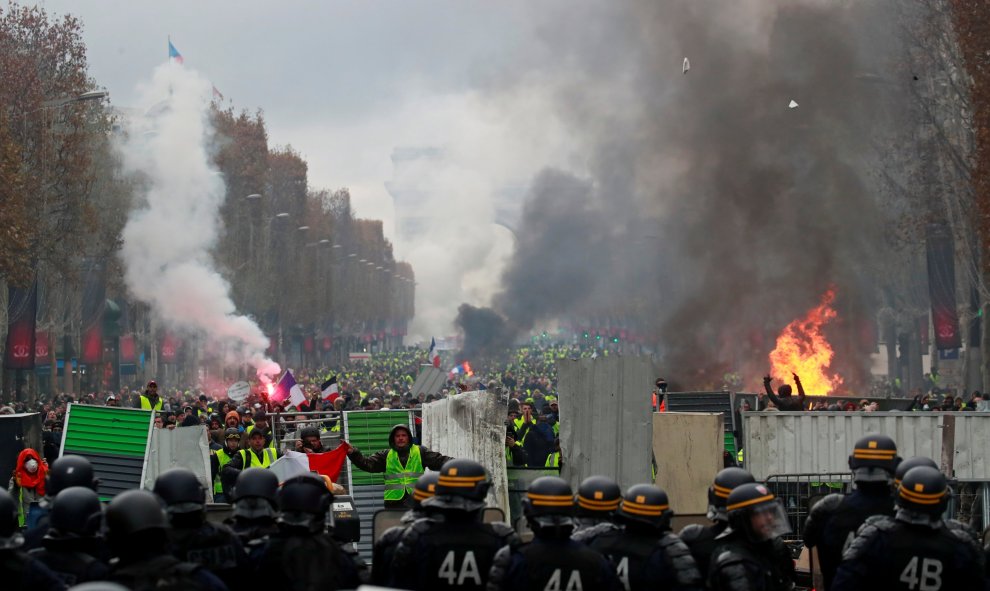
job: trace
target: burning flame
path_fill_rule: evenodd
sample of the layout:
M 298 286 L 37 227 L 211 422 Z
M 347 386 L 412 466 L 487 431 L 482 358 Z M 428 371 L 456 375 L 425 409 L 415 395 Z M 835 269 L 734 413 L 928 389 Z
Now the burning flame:
M 771 374 L 774 378 L 787 382 L 793 381 L 792 374 L 797 374 L 801 379 L 805 392 L 809 395 L 827 395 L 835 391 L 843 382 L 841 377 L 827 372 L 834 356 L 834 351 L 822 332 L 823 326 L 836 318 L 837 312 L 831 307 L 835 297 L 835 288 L 830 288 L 822 297 L 820 304 L 808 312 L 805 317 L 792 321 L 777 338 L 775 349 L 770 354 Z
M 463 365 L 464 365 L 464 370 L 465 374 L 469 377 L 473 377 L 474 373 L 468 361 L 465 361 Z
M 275 384 L 272 382 L 268 382 L 265 386 L 267 390 L 267 394 L 270 398 L 274 392 L 275 388 Z

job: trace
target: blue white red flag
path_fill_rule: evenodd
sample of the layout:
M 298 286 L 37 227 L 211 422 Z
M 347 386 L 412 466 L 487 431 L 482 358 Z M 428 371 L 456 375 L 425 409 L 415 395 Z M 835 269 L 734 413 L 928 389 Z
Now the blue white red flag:
M 431 338 L 431 343 L 430 348 L 428 354 L 428 359 L 431 364 L 436 368 L 440 368 L 440 356 L 436 346 L 435 338 Z
M 297 383 L 291 371 L 287 369 L 277 383 L 274 391 L 271 396 L 272 401 L 277 402 L 282 402 L 289 399 L 293 405 L 298 406 L 306 402 L 306 398 L 302 389 Z
M 181 65 L 185 62 L 182 56 L 169 39 L 168 44 L 169 56 L 169 60 Z

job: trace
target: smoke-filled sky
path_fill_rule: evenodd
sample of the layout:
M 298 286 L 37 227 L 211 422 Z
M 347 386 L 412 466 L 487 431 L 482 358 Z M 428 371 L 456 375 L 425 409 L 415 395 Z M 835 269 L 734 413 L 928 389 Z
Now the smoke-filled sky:
M 273 144 L 293 144 L 309 161 L 313 186 L 350 186 L 359 215 L 386 219 L 386 232 L 394 238 L 394 216 L 385 183 L 396 183 L 424 192 L 430 239 L 397 244 L 397 256 L 412 261 L 417 275 L 418 335 L 447 334 L 460 302 L 493 306 L 519 328 L 567 315 L 617 319 L 663 335 L 662 354 L 674 372 L 710 371 L 719 360 L 733 366 L 766 364 L 767 337 L 814 305 L 828 286 L 836 285 L 840 318 L 837 358 L 847 373 L 862 373 L 861 320 L 873 314 L 870 272 L 876 264 L 883 218 L 875 203 L 872 170 L 901 82 L 889 0 L 563 0 L 468 3 L 458 1 L 313 3 L 246 1 L 144 3 L 76 0 L 46 1 L 46 8 L 82 17 L 92 73 L 121 107 L 135 104 L 134 84 L 165 59 L 168 33 L 184 57 L 239 107 L 265 109 Z M 488 222 L 506 195 L 525 195 L 527 217 L 515 237 Z M 390 158 L 396 147 L 439 147 L 442 158 L 397 171 Z M 515 251 L 503 274 L 500 261 Z

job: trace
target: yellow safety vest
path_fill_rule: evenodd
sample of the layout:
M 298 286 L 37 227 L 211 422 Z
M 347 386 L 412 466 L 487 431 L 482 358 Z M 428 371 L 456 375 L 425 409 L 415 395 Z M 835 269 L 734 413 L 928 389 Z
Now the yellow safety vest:
M 214 495 L 223 493 L 220 477 L 223 467 L 230 462 L 234 458 L 226 453 L 226 449 L 221 449 L 214 452 L 218 460 L 219 468 L 214 483 Z
M 144 395 L 139 395 L 140 405 L 141 409 L 146 410 L 153 410 L 157 412 L 161 411 L 163 407 L 163 400 L 159 395 L 158 401 L 153 408 L 149 399 Z
M 385 484 L 384 497 L 385 501 L 401 501 L 406 494 L 412 495 L 415 483 L 424 471 L 419 446 L 412 444 L 405 466 L 400 462 L 399 454 L 391 448 L 386 458 Z
M 245 431 L 245 438 L 254 430 L 255 426 L 256 425 L 252 424 L 247 427 Z M 267 448 L 275 450 L 276 448 L 274 437 L 273 436 L 271 440 L 266 446 Z
M 525 418 L 521 417 L 514 420 L 514 428 L 517 434 L 521 428 L 526 422 Z M 528 429 L 527 432 L 519 439 L 520 443 L 524 443 L 526 438 L 529 433 Z M 531 425 L 536 425 L 536 420 L 532 419 L 530 422 Z M 533 428 L 531 426 L 530 430 Z
M 277 458 L 275 452 L 272 448 L 264 448 L 263 451 L 261 464 L 252 465 L 248 457 L 252 457 L 257 461 L 257 457 L 252 450 L 244 449 L 239 451 L 242 458 L 242 466 L 244 470 L 250 467 L 258 467 L 266 469 L 270 467 L 272 463 L 274 463 Z
M 555 452 L 548 456 L 545 463 L 545 467 L 559 468 L 560 458 L 560 452 Z

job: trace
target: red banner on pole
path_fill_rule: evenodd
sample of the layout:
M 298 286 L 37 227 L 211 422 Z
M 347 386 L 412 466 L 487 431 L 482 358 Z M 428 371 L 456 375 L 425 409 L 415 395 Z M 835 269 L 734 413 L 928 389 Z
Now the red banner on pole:
M 35 368 L 36 323 L 37 301 L 37 286 L 34 282 L 28 289 L 9 287 L 8 294 L 8 329 L 4 360 L 4 367 L 8 369 L 31 369 Z
M 303 346 L 305 353 L 313 353 L 315 348 L 314 336 L 306 336 L 303 342 Z
M 50 355 L 49 334 L 43 331 L 36 333 L 35 354 L 35 366 L 46 366 L 50 365 Z
M 82 352 L 80 358 L 80 362 L 84 364 L 97 364 L 102 362 L 103 353 L 102 322 L 97 322 L 84 331 L 82 338 Z
M 161 352 L 162 361 L 166 363 L 175 363 L 178 358 L 179 347 L 181 346 L 181 341 L 176 337 L 170 333 L 166 333 L 162 339 Z
M 322 350 L 325 351 L 330 351 L 332 347 L 332 339 L 329 337 L 323 337 L 322 342 Z
M 119 346 L 119 362 L 122 364 L 132 364 L 137 362 L 135 340 L 133 335 L 128 334 L 120 337 Z

